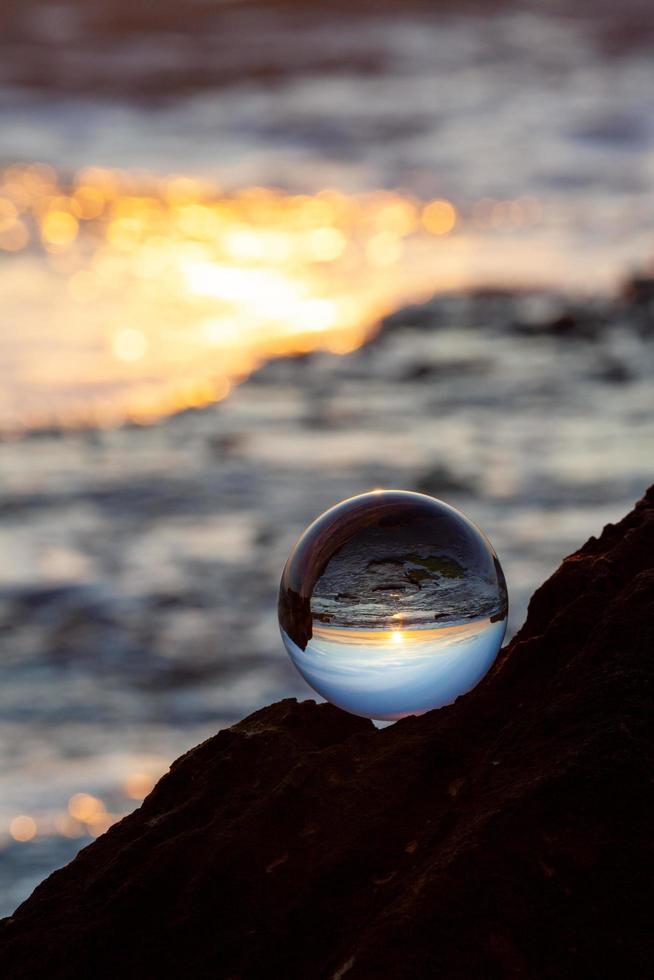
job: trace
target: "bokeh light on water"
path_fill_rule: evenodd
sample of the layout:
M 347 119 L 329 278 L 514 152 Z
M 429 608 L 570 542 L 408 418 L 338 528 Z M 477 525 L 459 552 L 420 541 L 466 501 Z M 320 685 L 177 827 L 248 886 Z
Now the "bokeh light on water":
M 378 193 L 354 199 L 332 190 L 305 197 L 257 187 L 226 196 L 208 182 L 190 178 L 146 179 L 95 168 L 83 170 L 71 182 L 62 181 L 51 167 L 35 164 L 7 168 L 0 178 L 0 250 L 22 254 L 0 264 L 0 283 L 9 300 L 3 316 L 20 315 L 25 331 L 3 330 L 1 343 L 7 377 L 0 403 L 0 426 L 19 428 L 49 422 L 110 424 L 128 417 L 141 421 L 225 397 L 231 385 L 269 357 L 323 348 L 342 354 L 359 346 L 381 314 L 415 289 L 394 271 L 401 263 L 406 239 L 447 236 L 456 225 L 456 209 L 448 202 L 421 203 L 400 194 Z
M 327 700 L 353 713 L 381 720 L 392 720 L 447 705 L 476 685 L 493 663 L 505 634 L 508 609 L 506 585 L 502 569 L 490 543 L 464 515 L 446 503 L 421 494 L 402 491 L 375 491 L 343 501 L 318 518 L 301 536 L 283 571 L 279 597 L 279 620 L 283 641 L 292 661 L 307 682 Z
M 8 166 L 0 175 L 0 287 L 4 297 L 0 343 L 3 385 L 0 395 L 0 429 L 17 431 L 46 425 L 112 425 L 127 419 L 145 422 L 176 411 L 222 399 L 237 382 L 269 358 L 321 349 L 344 354 L 360 346 L 384 314 L 404 303 L 425 298 L 435 290 L 461 286 L 476 276 L 482 236 L 504 230 L 528 233 L 545 221 L 540 201 L 528 196 L 505 202 L 478 201 L 462 210 L 443 197 L 425 201 L 405 192 L 378 191 L 352 196 L 333 189 L 302 196 L 260 186 L 226 194 L 208 180 L 179 176 L 166 178 L 87 167 L 68 180 L 45 163 Z

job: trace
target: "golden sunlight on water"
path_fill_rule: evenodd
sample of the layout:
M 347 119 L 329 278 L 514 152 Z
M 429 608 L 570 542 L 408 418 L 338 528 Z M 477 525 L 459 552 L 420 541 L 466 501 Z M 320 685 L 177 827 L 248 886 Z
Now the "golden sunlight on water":
M 257 187 L 229 194 L 207 181 L 183 177 L 159 178 L 89 168 L 66 180 L 45 164 L 10 166 L 0 174 L 0 288 L 2 296 L 0 428 L 16 431 L 41 424 L 115 424 L 127 418 L 144 423 L 166 413 L 222 399 L 231 387 L 268 358 L 318 349 L 344 353 L 359 347 L 385 313 L 403 303 L 427 297 L 435 289 L 461 286 L 477 228 L 528 227 L 541 221 L 541 205 L 531 197 L 508 202 L 479 201 L 464 219 L 450 200 L 419 201 L 407 194 L 386 191 L 351 197 L 330 189 L 310 196 Z
M 130 772 L 119 789 L 114 793 L 116 808 L 110 810 L 104 800 L 87 792 L 76 792 L 69 799 L 65 810 L 54 810 L 34 816 L 27 814 L 19 814 L 9 819 L 5 833 L 0 820 L 0 847 L 6 836 L 21 844 L 46 837 L 60 836 L 73 839 L 99 836 L 131 810 L 135 803 L 140 803 L 150 792 L 167 767 L 164 763 L 157 763 L 155 770 Z

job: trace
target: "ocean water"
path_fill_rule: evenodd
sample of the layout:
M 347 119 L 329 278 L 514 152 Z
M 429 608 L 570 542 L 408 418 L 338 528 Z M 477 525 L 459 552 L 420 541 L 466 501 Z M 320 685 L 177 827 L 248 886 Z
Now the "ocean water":
M 4 34 L 0 64 L 0 429 L 84 420 L 109 425 L 123 417 L 150 418 L 223 397 L 234 383 L 270 357 L 321 348 L 342 352 L 356 348 L 391 310 L 443 290 L 486 284 L 544 286 L 587 294 L 616 290 L 629 270 L 652 268 L 652 226 L 644 201 L 654 188 L 654 126 L 650 106 L 654 75 L 651 53 L 654 15 L 635 0 L 622 4 L 502 3 L 403 5 L 402 15 L 386 5 L 305 8 L 273 4 L 193 5 L 194 17 L 167 3 L 144 18 L 117 2 L 95 8 L 72 0 L 46 16 L 37 2 L 15 15 Z
M 493 4 L 453 10 L 360 11 L 316 14 L 245 4 L 206 34 L 202 52 L 183 30 L 83 32 L 78 3 L 52 28 L 30 3 L 3 42 L 0 98 L 5 244 L 0 252 L 0 482 L 0 673 L 0 911 L 9 914 L 42 878 L 136 804 L 173 757 L 272 699 L 312 696 L 288 661 L 276 630 L 277 586 L 283 563 L 303 527 L 336 501 L 379 485 L 429 492 L 458 506 L 491 536 L 506 574 L 511 602 L 509 635 L 520 626 L 530 594 L 570 551 L 628 510 L 652 478 L 652 313 L 612 297 L 629 270 L 652 265 L 652 221 L 643 202 L 654 186 L 654 126 L 649 108 L 654 79 L 648 6 Z M 105 186 L 117 167 L 110 216 L 83 217 L 71 205 L 76 188 Z M 268 218 L 252 205 L 254 187 L 277 190 Z M 381 316 L 437 291 L 428 305 L 391 316 L 370 344 Z M 450 293 L 490 282 L 525 288 L 525 292 Z M 22 204 L 18 176 L 28 170 L 35 196 Z M 96 199 L 85 190 L 75 199 L 81 208 Z

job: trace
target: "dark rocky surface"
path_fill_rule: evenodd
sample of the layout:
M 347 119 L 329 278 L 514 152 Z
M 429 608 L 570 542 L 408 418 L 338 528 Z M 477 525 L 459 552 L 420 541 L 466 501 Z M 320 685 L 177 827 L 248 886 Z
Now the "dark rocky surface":
M 141 807 L 47 879 L 0 929 L 0 974 L 4 978 L 160 977 L 281 978 L 570 978 L 643 977 L 651 975 L 652 866 L 649 853 L 652 765 L 650 660 L 654 637 L 654 487 L 627 517 L 569 557 L 532 598 L 527 621 L 480 686 L 453 706 L 382 730 L 327 705 L 283 701 L 261 710 L 180 757 Z

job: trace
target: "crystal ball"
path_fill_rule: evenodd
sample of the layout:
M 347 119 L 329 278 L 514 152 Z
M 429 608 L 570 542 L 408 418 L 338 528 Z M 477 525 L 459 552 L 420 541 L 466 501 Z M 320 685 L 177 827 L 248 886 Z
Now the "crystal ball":
M 282 639 L 293 663 L 308 684 L 325 699 L 354 714 L 380 720 L 393 720 L 447 705 L 471 689 L 483 678 L 498 654 L 505 633 L 508 608 L 506 582 L 496 554 L 487 537 L 461 512 L 440 500 L 414 492 L 385 490 L 366 493 L 346 500 L 326 511 L 306 529 L 290 554 L 281 578 L 278 613 Z

